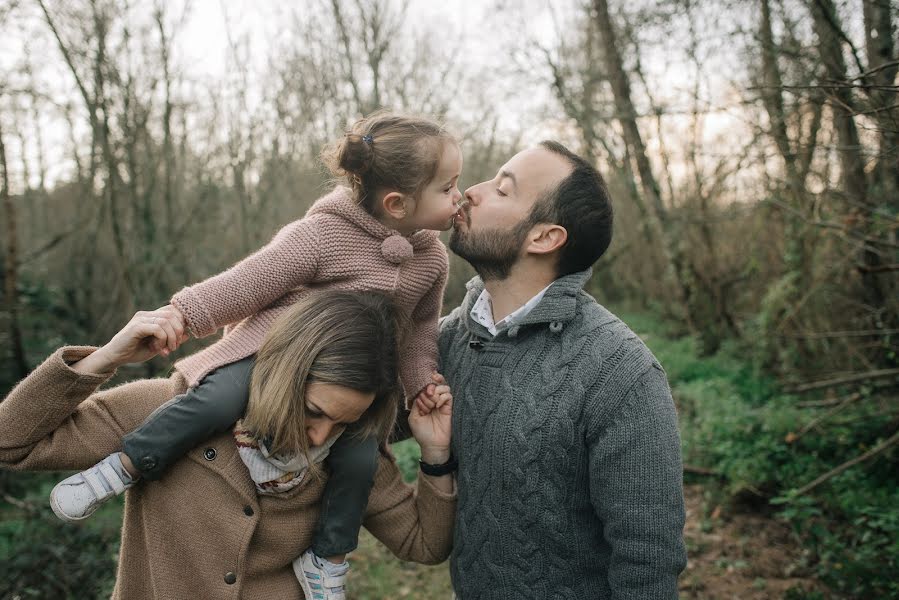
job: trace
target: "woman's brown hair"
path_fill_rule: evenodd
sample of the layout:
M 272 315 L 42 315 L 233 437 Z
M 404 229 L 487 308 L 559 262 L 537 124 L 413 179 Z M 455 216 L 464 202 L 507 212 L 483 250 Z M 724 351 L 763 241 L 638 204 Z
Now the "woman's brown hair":
M 425 186 L 434 178 L 447 143 L 459 143 L 441 124 L 426 118 L 404 115 L 382 110 L 357 121 L 350 127 L 345 136 L 322 150 L 322 160 L 334 176 L 346 176 L 357 202 L 369 213 L 376 216 L 376 196 L 379 191 L 396 191 L 416 197 Z
M 323 291 L 312 293 L 291 306 L 271 327 L 256 357 L 251 379 L 248 409 L 242 424 L 268 442 L 270 452 L 291 455 L 301 452 L 308 457 L 309 446 L 306 430 L 307 409 L 305 400 L 307 384 L 314 382 L 335 384 L 375 395 L 373 402 L 353 428 L 357 435 L 377 434 L 382 441 L 389 435 L 395 421 L 399 391 L 397 368 L 398 316 L 392 302 L 382 294 L 369 292 Z

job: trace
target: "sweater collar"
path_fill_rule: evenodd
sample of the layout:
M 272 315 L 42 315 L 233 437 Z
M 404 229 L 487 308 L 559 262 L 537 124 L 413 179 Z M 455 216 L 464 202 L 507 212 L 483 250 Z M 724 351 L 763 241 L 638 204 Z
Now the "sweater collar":
M 519 328 L 526 325 L 543 324 L 562 324 L 570 321 L 576 316 L 577 302 L 577 297 L 592 275 L 592 268 L 561 277 L 555 280 L 549 287 L 538 304 L 515 325 Z M 483 326 L 475 321 L 470 314 L 475 302 L 485 288 L 483 281 L 479 276 L 475 276 L 465 285 L 468 291 L 461 307 L 467 328 L 473 333 L 488 331 Z
M 343 186 L 337 186 L 333 191 L 316 201 L 305 216 L 311 216 L 317 214 L 330 214 L 338 216 L 358 227 L 377 240 L 385 240 L 389 238 L 398 237 L 406 240 L 414 250 L 421 250 L 434 243 L 438 236 L 438 232 L 429 230 L 420 230 L 408 236 L 404 236 L 397 231 L 386 226 L 364 210 L 353 198 L 351 190 Z

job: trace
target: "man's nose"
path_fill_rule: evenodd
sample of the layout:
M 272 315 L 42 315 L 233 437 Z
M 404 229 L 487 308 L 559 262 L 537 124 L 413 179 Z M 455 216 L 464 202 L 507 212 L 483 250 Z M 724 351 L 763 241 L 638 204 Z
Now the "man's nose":
M 469 205 L 472 206 L 479 204 L 479 196 L 477 193 L 477 185 L 469 187 L 465 192 L 464 196 L 468 201 Z

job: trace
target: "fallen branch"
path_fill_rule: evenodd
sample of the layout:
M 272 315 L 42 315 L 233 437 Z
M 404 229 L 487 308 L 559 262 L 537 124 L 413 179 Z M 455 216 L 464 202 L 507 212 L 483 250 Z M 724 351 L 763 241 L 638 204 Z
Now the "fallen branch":
M 842 403 L 846 399 L 846 395 L 841 397 L 827 399 L 813 400 L 798 402 L 794 405 L 798 408 L 828 408 Z
M 899 429 L 893 435 L 879 445 L 825 473 L 795 492 L 794 496 L 797 497 L 805 494 L 832 478 L 855 465 L 874 457 L 882 453 L 891 447 L 899 444 Z
M 703 467 L 685 464 L 683 467 L 684 472 L 698 475 L 716 477 L 723 477 L 722 474 L 714 470 Z
M 789 393 L 799 393 L 842 385 L 852 383 L 899 376 L 899 368 L 895 369 L 886 369 L 876 370 L 825 380 L 811 382 L 793 387 L 783 390 Z
M 851 404 L 861 399 L 862 393 L 854 393 L 840 400 L 834 407 L 813 419 L 799 430 L 796 434 L 787 436 L 787 443 L 794 443 L 810 431 L 817 425 L 843 410 Z

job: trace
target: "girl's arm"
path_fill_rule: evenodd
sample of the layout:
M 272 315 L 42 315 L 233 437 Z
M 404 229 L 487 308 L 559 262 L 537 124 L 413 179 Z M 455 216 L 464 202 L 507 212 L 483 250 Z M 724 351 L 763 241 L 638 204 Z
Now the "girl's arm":
M 406 395 L 406 409 L 410 408 L 415 397 L 430 383 L 432 374 L 437 371 L 438 351 L 437 347 L 438 325 L 444 290 L 447 280 L 448 268 L 443 268 L 435 279 L 432 286 L 415 307 L 411 317 L 411 327 L 400 350 L 399 362 L 401 378 Z M 446 261 L 445 249 L 443 254 Z
M 226 271 L 180 291 L 173 296 L 170 303 L 182 313 L 192 334 L 196 337 L 204 337 L 212 334 L 225 325 L 239 321 L 258 312 L 301 284 L 312 279 L 317 271 L 320 245 L 318 218 L 313 216 L 291 223 L 279 231 L 269 244 L 238 263 Z

